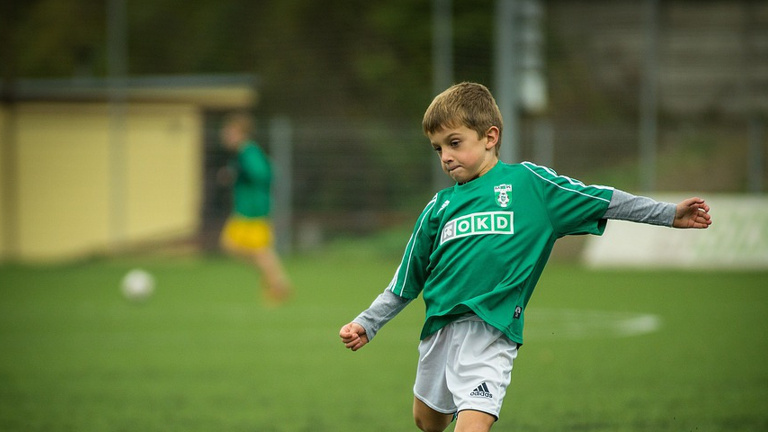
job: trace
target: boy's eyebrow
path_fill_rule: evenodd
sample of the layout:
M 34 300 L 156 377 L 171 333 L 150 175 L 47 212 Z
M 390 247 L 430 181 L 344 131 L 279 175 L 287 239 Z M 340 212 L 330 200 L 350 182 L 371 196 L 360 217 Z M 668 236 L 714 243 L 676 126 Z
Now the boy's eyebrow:
M 442 141 L 449 141 L 457 137 L 463 137 L 464 135 L 462 132 L 458 131 L 452 131 L 444 137 Z M 437 140 L 430 139 L 430 144 L 434 146 L 435 146 L 439 145 L 441 141 Z
M 464 135 L 464 133 L 459 131 L 454 131 L 446 135 L 446 139 L 451 139 L 457 137 L 463 137 Z
M 431 145 L 436 146 L 440 145 L 441 143 L 450 139 L 450 135 L 449 135 L 442 139 L 439 139 L 435 138 L 429 140 Z

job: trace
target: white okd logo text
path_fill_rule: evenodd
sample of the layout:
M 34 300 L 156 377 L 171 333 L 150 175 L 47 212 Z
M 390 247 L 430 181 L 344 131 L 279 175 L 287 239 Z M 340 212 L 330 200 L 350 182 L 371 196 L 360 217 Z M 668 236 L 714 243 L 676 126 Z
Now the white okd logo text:
M 513 222 L 513 212 L 483 212 L 481 213 L 474 213 L 451 220 L 444 227 L 441 234 L 441 244 L 447 241 L 466 236 L 494 234 L 510 235 L 514 233 Z

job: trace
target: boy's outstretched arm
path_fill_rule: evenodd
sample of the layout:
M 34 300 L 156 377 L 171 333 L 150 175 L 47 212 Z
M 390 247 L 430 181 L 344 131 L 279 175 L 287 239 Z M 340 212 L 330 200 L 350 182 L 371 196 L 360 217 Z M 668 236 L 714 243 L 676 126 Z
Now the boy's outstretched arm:
M 339 334 L 345 346 L 353 351 L 356 351 L 366 345 L 369 341 L 364 328 L 360 325 L 352 321 L 351 323 L 344 325 L 341 329 Z
M 372 340 L 381 328 L 384 325 L 393 318 L 409 304 L 412 300 L 403 298 L 392 293 L 388 288 L 373 301 L 370 307 L 361 313 L 351 322 L 342 327 L 339 334 L 345 346 L 353 351 L 356 351 L 364 346 Z
M 712 221 L 709 212 L 710 208 L 703 199 L 696 197 L 692 197 L 677 203 L 675 216 L 673 222 L 673 227 L 678 228 L 686 228 L 703 229 L 708 228 Z
M 703 199 L 696 197 L 686 199 L 677 204 L 666 202 L 660 202 L 650 198 L 641 196 L 636 196 L 615 188 L 612 197 L 604 218 L 622 220 L 678 228 L 706 229 L 712 222 L 709 212 L 710 208 Z

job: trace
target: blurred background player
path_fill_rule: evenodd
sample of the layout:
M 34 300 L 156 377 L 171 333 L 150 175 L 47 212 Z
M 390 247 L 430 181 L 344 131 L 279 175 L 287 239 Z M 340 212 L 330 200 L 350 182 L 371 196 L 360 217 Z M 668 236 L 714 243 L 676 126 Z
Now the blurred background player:
M 292 291 L 290 283 L 279 258 L 273 247 L 274 236 L 270 218 L 272 173 L 270 163 L 261 148 L 251 137 L 254 131 L 254 124 L 250 115 L 242 112 L 235 112 L 226 117 L 221 132 L 222 145 L 234 155 L 227 166 L 219 172 L 219 181 L 233 186 L 233 209 L 222 230 L 220 241 L 224 250 L 231 254 L 245 258 L 259 270 L 263 278 L 265 295 L 268 302 L 278 304 L 287 300 Z

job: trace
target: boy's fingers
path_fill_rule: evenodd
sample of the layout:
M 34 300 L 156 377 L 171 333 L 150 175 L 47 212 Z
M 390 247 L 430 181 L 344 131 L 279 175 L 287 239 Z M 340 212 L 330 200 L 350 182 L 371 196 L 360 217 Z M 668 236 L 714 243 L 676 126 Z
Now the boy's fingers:
M 360 329 L 360 333 L 354 324 L 347 324 L 340 329 L 339 335 L 346 348 L 356 351 L 366 344 L 367 340 L 363 337 L 364 335 L 364 330 Z
M 356 334 L 356 333 L 352 331 L 351 326 L 352 325 L 348 324 L 346 325 L 345 325 L 341 328 L 339 333 L 342 338 L 347 337 L 351 337 L 351 336 Z
M 359 338 L 353 341 L 352 341 L 345 344 L 345 347 L 352 350 L 352 351 L 356 351 L 364 345 L 364 343 L 362 339 Z

